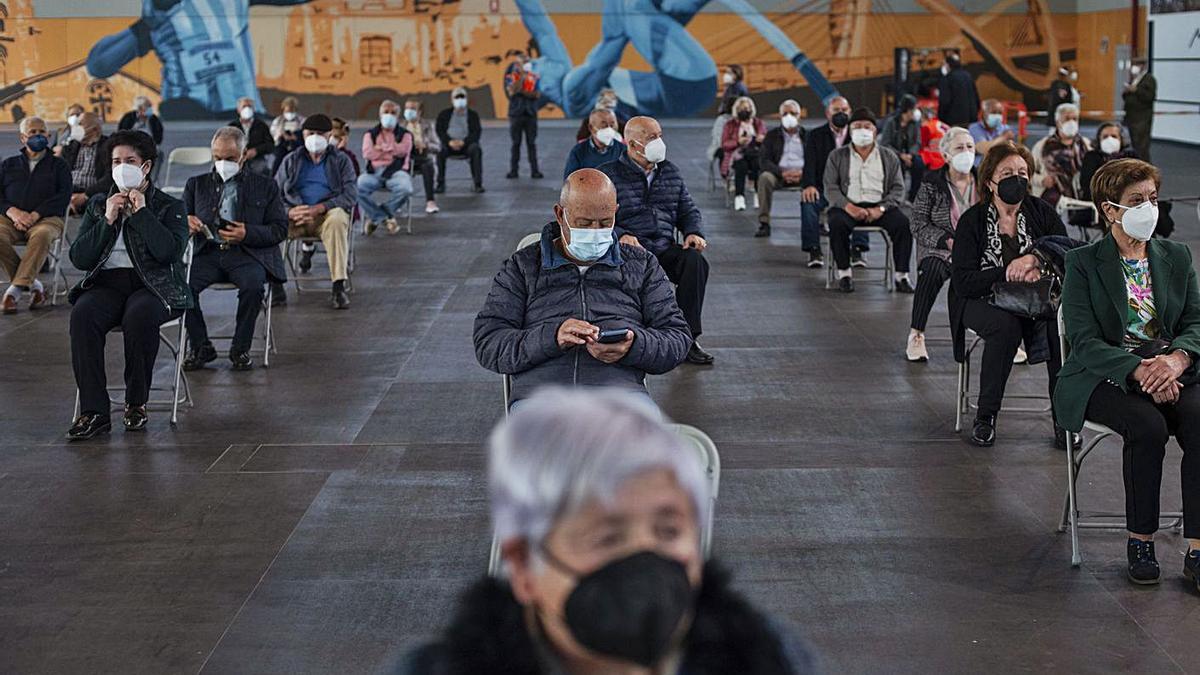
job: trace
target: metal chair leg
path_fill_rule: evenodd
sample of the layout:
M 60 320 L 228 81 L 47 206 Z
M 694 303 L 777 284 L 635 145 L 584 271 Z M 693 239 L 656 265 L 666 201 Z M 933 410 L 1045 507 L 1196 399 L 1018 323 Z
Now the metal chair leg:
M 1067 438 L 1068 490 L 1067 498 L 1068 502 L 1068 515 L 1072 549 L 1072 567 L 1079 567 L 1082 562 L 1078 539 L 1078 517 L 1076 483 L 1076 473 L 1077 467 L 1072 434 L 1068 433 Z

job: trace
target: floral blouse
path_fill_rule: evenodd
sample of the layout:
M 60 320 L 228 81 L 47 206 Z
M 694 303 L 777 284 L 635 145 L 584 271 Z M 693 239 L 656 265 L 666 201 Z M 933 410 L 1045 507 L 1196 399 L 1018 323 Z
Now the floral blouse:
M 1149 341 L 1161 338 L 1162 332 L 1153 297 L 1149 258 L 1138 260 L 1122 259 L 1122 268 L 1126 283 L 1128 302 L 1126 320 L 1126 329 L 1122 347 L 1131 352 Z

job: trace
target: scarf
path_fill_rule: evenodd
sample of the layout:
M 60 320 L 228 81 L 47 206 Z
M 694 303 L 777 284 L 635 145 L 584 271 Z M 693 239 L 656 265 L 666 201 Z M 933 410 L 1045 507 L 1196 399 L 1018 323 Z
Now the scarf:
M 998 210 L 994 204 L 989 204 L 987 212 L 987 219 L 986 230 L 987 238 L 982 267 L 985 270 L 1005 267 L 999 222 Z M 1032 242 L 1026 230 L 1025 216 L 1022 210 L 1018 210 L 1016 219 L 1018 248 L 1022 251 L 1026 251 L 1030 246 Z

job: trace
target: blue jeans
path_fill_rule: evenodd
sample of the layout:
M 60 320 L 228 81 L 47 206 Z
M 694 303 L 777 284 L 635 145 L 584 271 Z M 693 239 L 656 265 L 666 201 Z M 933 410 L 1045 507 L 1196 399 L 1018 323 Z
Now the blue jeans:
M 801 238 L 802 250 L 808 252 L 821 252 L 820 237 L 820 215 L 829 205 L 822 193 L 816 202 L 801 202 Z M 867 233 L 861 232 L 855 232 L 852 236 L 852 242 L 854 249 L 864 251 L 869 250 L 869 237 Z
M 410 197 L 413 191 L 411 176 L 405 171 L 397 171 L 385 182 L 380 173 L 363 173 L 357 178 L 358 204 L 370 221 L 380 222 L 394 216 Z M 382 206 L 374 201 L 374 193 L 385 186 L 390 196 Z

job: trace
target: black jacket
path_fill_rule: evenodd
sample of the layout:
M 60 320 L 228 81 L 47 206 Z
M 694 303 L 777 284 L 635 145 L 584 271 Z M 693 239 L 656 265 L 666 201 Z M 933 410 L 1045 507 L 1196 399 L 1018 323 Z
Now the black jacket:
M 443 152 L 450 151 L 448 146 L 450 139 L 448 134 L 449 124 L 454 110 L 452 107 L 444 110 L 438 115 L 435 126 L 436 132 L 441 142 Z M 481 137 L 481 126 L 478 114 L 468 107 L 467 112 L 468 134 L 464 141 L 464 148 L 478 142 Z
M 938 116 L 939 120 L 951 126 L 967 127 L 977 119 L 980 106 L 980 98 L 973 78 L 967 70 L 960 65 L 952 67 L 948 74 L 939 80 L 939 93 Z
M 761 170 L 773 174 L 777 178 L 782 179 L 782 171 L 778 164 L 783 154 L 785 142 L 784 130 L 781 126 L 769 130 L 765 136 L 761 149 L 759 160 Z M 801 143 L 806 145 L 807 131 L 799 125 L 796 129 Z M 808 156 L 805 152 L 805 169 L 808 164 Z
M 801 186 L 805 188 L 814 187 L 824 193 L 824 171 L 829 156 L 837 146 L 836 138 L 832 129 L 828 123 L 807 132 L 805 146 L 805 164 L 802 175 Z
M 659 163 L 653 181 L 647 186 L 646 173 L 626 155 L 603 165 L 598 169 L 608 175 L 616 188 L 619 207 L 614 234 L 618 239 L 625 234 L 632 234 L 651 252 L 658 255 L 674 244 L 674 233 L 676 228 L 686 236 L 694 234 L 703 237 L 701 213 L 689 193 L 678 168 L 668 160 Z
M 817 672 L 815 659 L 806 646 L 751 606 L 747 601 L 729 588 L 729 574 L 714 563 L 708 563 L 696 602 L 696 615 L 684 641 L 684 654 L 679 673 L 686 675 L 798 675 Z M 507 583 L 489 578 L 479 582 L 462 596 L 455 617 L 441 639 L 413 652 L 396 672 L 400 675 L 544 675 L 545 671 L 537 655 L 537 648 L 526 627 L 524 608 L 515 600 Z
M 63 217 L 72 191 L 71 174 L 66 162 L 47 151 L 31 173 L 27 156 L 23 150 L 16 155 L 5 159 L 0 165 L 0 214 L 4 214 L 13 206 L 25 211 L 35 212 L 42 217 Z
M 386 181 L 398 171 L 405 171 L 411 155 L 411 150 L 407 155 L 394 157 L 392 162 L 381 170 L 381 177 Z M 400 144 L 405 136 L 411 133 L 405 127 L 398 125 L 392 129 L 396 145 Z M 373 143 L 383 129 L 380 123 L 367 131 L 367 135 L 371 138 Z M 376 169 L 371 161 L 365 160 L 365 171 L 370 174 L 375 173 Z M 356 157 L 350 152 L 356 175 L 359 171 Z
M 182 202 L 151 186 L 146 193 L 146 207 L 129 216 L 122 216 L 111 226 L 105 217 L 106 195 L 95 195 L 88 201 L 78 235 L 71 247 L 69 257 L 76 268 L 85 271 L 85 276 L 70 292 L 68 299 L 72 304 L 91 287 L 93 278 L 112 251 L 119 230 L 124 238 L 126 249 L 142 282 L 163 302 L 170 313 L 194 307 L 190 291 L 185 282 L 183 258 L 187 245 L 189 233 L 184 206 Z
M 102 135 L 97 142 L 93 172 L 95 179 L 95 183 L 85 191 L 89 197 L 94 195 L 108 192 L 112 188 L 111 175 L 111 148 L 108 143 L 108 137 Z M 81 146 L 80 141 L 71 141 L 63 148 L 62 158 L 66 163 L 70 172 L 74 171 Z M 73 192 L 84 192 L 84 190 L 78 190 L 73 187 Z
M 252 122 L 247 138 L 247 149 L 255 149 L 257 157 L 264 158 L 274 153 L 275 144 L 268 125 L 256 116 Z M 241 119 L 230 121 L 228 126 L 242 128 Z
M 271 280 L 281 282 L 286 280 L 286 273 L 278 244 L 286 240 L 288 231 L 288 217 L 277 184 L 270 178 L 243 170 L 232 178 L 238 185 L 237 215 L 235 220 L 246 224 L 246 235 L 240 246 L 249 255 L 262 264 Z M 220 198 L 223 183 L 213 170 L 187 179 L 183 196 L 186 214 L 196 216 L 207 225 L 218 225 Z M 202 235 L 193 235 L 197 252 L 203 247 L 215 245 Z
M 153 140 L 156 145 L 161 145 L 163 138 L 163 126 L 160 119 L 157 115 L 151 114 L 148 119 L 148 125 L 150 129 Z M 137 120 L 137 111 L 130 111 L 123 115 L 118 125 L 118 130 L 132 130 Z

